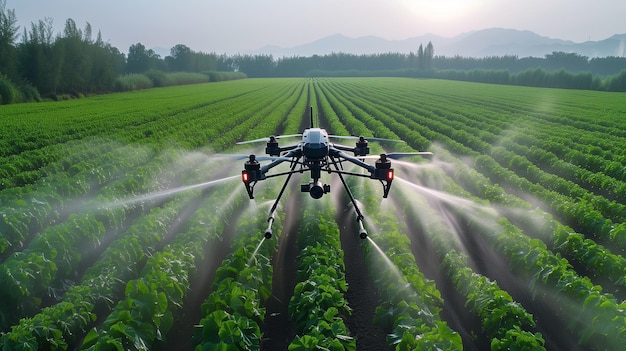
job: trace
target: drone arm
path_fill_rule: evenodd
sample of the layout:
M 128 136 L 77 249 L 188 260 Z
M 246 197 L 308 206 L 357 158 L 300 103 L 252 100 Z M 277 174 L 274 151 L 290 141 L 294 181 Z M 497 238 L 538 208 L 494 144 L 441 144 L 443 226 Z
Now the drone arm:
M 292 173 L 298 160 L 293 160 L 294 157 L 300 157 L 296 151 L 291 151 L 284 157 L 279 157 L 269 164 L 262 167 L 256 160 L 255 155 L 249 155 L 250 159 L 244 165 L 244 169 L 242 172 L 242 180 L 245 186 L 247 192 L 250 199 L 254 199 L 254 187 L 259 180 L 263 180 L 267 178 L 266 173 L 272 168 L 285 161 L 292 161 L 294 164 L 291 172 L 283 173 L 285 174 Z
M 367 236 L 367 232 L 364 227 L 363 224 L 364 217 L 358 206 L 358 205 L 352 193 L 343 176 L 343 174 L 351 174 L 351 173 L 340 171 L 338 166 L 336 162 L 333 162 L 337 173 L 352 203 L 354 208 L 357 215 L 356 221 L 359 225 L 359 235 L 361 239 L 365 239 Z M 359 174 L 353 174 L 356 175 L 361 175 Z
M 281 152 L 293 150 L 297 148 L 299 146 L 297 145 L 293 145 L 289 146 L 283 147 L 280 148 Z
M 287 178 L 284 183 L 280 191 L 278 196 L 274 202 L 269 212 L 268 221 L 268 226 L 264 234 L 265 239 L 270 239 L 272 236 L 272 225 L 274 221 L 278 204 L 289 182 L 297 164 L 298 163 L 294 162 L 291 167 L 291 171 L 286 173 L 287 174 Z
M 370 178 L 379 180 L 383 186 L 383 198 L 387 198 L 394 176 L 394 171 L 389 161 L 385 157 L 384 162 L 381 154 L 381 159 L 377 162 L 376 166 L 370 165 L 354 157 L 348 155 L 338 150 L 334 150 L 335 152 L 334 157 L 340 157 L 346 160 L 366 169 L 371 173 Z
M 351 147 L 343 145 L 337 144 L 333 144 L 333 147 L 336 149 L 343 151 L 353 152 L 354 151 L 354 147 Z
M 374 173 L 376 169 L 375 167 L 364 162 L 354 157 L 348 155 L 337 149 L 331 149 L 332 153 L 334 154 L 330 156 L 342 158 L 356 165 L 366 169 L 371 173 Z
M 272 168 L 282 163 L 282 162 L 289 161 L 293 158 L 299 158 L 301 153 L 297 150 L 292 150 L 283 156 L 264 166 L 260 169 L 262 174 L 264 175 Z

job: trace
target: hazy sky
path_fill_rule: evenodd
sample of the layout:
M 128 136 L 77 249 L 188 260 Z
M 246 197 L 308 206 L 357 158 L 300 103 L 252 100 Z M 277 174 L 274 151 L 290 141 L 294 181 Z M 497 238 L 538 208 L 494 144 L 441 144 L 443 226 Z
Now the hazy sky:
M 140 42 L 148 48 L 170 48 L 177 44 L 185 44 L 195 51 L 226 53 L 230 54 L 258 49 L 269 44 L 288 48 L 338 33 L 353 37 L 373 35 L 388 39 L 404 39 L 429 33 L 450 37 L 467 31 L 496 27 L 530 30 L 544 36 L 578 42 L 605 39 L 614 34 L 626 34 L 626 1 L 621 0 L 343 0 L 102 0 L 6 0 L 6 8 L 15 10 L 20 30 L 46 17 L 53 18 L 57 33 L 61 32 L 67 19 L 72 18 L 80 29 L 88 22 L 92 25 L 94 37 L 101 30 L 103 39 L 125 53 L 130 45 Z

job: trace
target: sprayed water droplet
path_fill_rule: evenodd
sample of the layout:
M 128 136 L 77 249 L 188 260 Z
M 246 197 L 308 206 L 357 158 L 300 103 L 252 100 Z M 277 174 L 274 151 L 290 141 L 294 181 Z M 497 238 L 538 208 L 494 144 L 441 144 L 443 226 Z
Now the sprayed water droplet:
M 253 252 L 253 253 L 250 258 L 247 265 L 250 266 L 254 263 L 256 262 L 256 255 L 257 255 L 260 248 L 264 241 L 266 240 L 265 237 L 262 237 L 262 238 L 257 246 Z

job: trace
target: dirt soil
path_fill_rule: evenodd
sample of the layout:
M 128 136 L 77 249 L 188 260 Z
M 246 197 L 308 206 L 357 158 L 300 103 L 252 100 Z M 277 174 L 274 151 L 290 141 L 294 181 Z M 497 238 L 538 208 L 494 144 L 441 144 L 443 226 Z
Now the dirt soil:
M 345 205 L 344 208 L 338 209 L 336 219 L 340 229 L 340 236 L 346 270 L 346 280 L 349 288 L 345 296 L 352 311 L 351 315 L 345 321 L 351 335 L 356 338 L 358 351 L 381 351 L 390 350 L 386 340 L 386 332 L 373 323 L 374 312 L 379 303 L 379 299 L 366 266 L 362 248 L 364 241 L 359 238 L 355 218 L 348 213 L 352 209 Z M 298 224 L 298 217 L 287 212 L 287 217 L 284 224 L 278 250 L 273 259 L 274 274 L 272 295 L 266 303 L 266 316 L 263 328 L 264 337 L 262 341 L 262 350 L 273 351 L 287 350 L 289 344 L 295 336 L 295 331 L 293 323 L 288 316 L 288 304 L 297 281 L 297 251 L 296 236 Z M 287 209 L 300 208 L 304 194 L 298 193 L 292 193 L 288 200 Z
M 230 247 L 238 221 L 236 220 L 231 220 L 223 233 L 223 241 L 215 241 L 215 245 L 208 247 L 204 259 L 197 267 L 198 269 L 195 275 L 190 281 L 190 290 L 183 302 L 183 307 L 181 312 L 182 318 L 177 322 L 175 327 L 169 332 L 166 338 L 167 342 L 165 350 L 179 351 L 190 350 L 194 350 L 192 339 L 195 329 L 195 325 L 199 323 L 202 317 L 202 311 L 201 306 L 204 301 L 210 294 L 216 271 L 221 266 L 222 262 L 227 256 L 230 251 Z M 233 218 L 237 218 L 244 210 L 240 209 Z
M 373 323 L 375 310 L 380 301 L 367 267 L 361 246 L 367 242 L 359 237 L 359 232 L 355 218 L 345 209 L 338 211 L 337 221 L 340 228 L 342 248 L 344 252 L 344 260 L 346 268 L 346 279 L 348 286 L 348 290 L 345 296 L 348 301 L 348 305 L 352 308 L 352 315 L 346 320 L 346 324 L 352 336 L 356 337 L 357 351 L 378 351 L 391 350 L 386 340 L 387 333 L 379 326 Z
M 298 217 L 292 213 L 297 211 L 286 211 L 286 218 L 280 238 L 278 249 L 272 260 L 273 269 L 272 288 L 272 294 L 265 305 L 266 313 L 262 328 L 263 336 L 261 350 L 273 351 L 287 350 L 289 344 L 295 336 L 295 327 L 288 314 L 288 304 L 297 282 L 297 255 L 298 251 L 296 239 L 298 228 Z M 298 209 L 301 205 L 301 193 L 291 194 L 287 200 L 287 209 Z

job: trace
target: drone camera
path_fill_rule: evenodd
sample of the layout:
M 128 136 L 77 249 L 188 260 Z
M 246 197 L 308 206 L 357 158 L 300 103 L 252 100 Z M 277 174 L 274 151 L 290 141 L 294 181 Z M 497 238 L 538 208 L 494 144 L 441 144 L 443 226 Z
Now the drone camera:
M 301 187 L 301 192 L 308 192 L 312 198 L 317 199 L 321 198 L 324 194 L 330 192 L 330 185 L 326 184 L 322 184 L 321 182 L 316 182 L 314 183 L 312 182 L 308 184 L 302 184 Z

